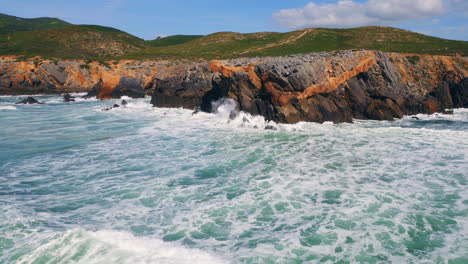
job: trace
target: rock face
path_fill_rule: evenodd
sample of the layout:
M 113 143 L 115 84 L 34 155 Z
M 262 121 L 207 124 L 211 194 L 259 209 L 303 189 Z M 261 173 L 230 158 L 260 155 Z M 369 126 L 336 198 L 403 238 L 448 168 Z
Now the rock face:
M 417 62 L 411 62 L 409 55 L 368 51 L 346 51 L 337 53 L 320 53 L 297 56 L 232 60 L 228 61 L 215 61 L 186 66 L 185 70 L 178 74 L 164 79 L 155 79 L 152 84 L 154 91 L 152 99 L 153 106 L 166 107 L 182 107 L 193 109 L 199 105 L 203 111 L 213 111 L 211 102 L 224 98 L 233 98 L 239 105 L 240 110 L 265 117 L 269 120 L 286 123 L 294 123 L 302 121 L 321 122 L 329 121 L 338 122 L 351 122 L 354 118 L 359 119 L 392 120 L 409 114 L 443 112 L 454 107 L 466 107 L 468 103 L 467 97 L 468 81 L 467 76 L 468 60 L 463 58 L 421 55 Z
M 106 63 L 66 60 L 68 61 L 57 61 L 45 60 L 38 58 L 28 61 L 17 61 L 19 58 L 12 56 L 0 57 L 0 94 L 9 95 L 32 94 L 55 94 L 75 92 L 89 92 L 95 90 L 95 95 L 102 94 L 102 99 L 114 98 L 123 95 L 127 95 L 133 97 L 141 97 L 145 87 L 151 83 L 158 68 L 163 68 L 167 62 L 149 62 L 125 60 L 119 61 L 111 61 Z M 103 92 L 99 89 L 104 88 Z
M 124 76 L 115 76 L 115 80 L 109 80 L 101 79 L 97 85 L 85 97 L 95 97 L 102 100 L 113 99 L 118 99 L 124 96 L 128 96 L 132 98 L 142 98 L 145 96 L 145 92 L 139 80 L 135 78 L 131 78 Z
M 330 53 L 320 53 L 283 57 L 247 58 L 222 61 L 201 62 L 167 61 L 110 61 L 105 63 L 78 61 L 58 61 L 38 60 L 17 62 L 15 57 L 0 58 L 0 94 L 22 94 L 84 92 L 101 99 L 119 98 L 124 95 L 138 98 L 152 93 L 151 103 L 157 107 L 181 107 L 212 112 L 212 102 L 225 98 L 231 98 L 237 102 L 240 110 L 264 117 L 269 120 L 286 123 L 295 123 L 300 121 L 323 122 L 349 122 L 355 119 L 393 120 L 409 114 L 442 112 L 455 107 L 468 107 L 468 58 L 407 54 L 387 53 L 371 51 L 345 51 Z

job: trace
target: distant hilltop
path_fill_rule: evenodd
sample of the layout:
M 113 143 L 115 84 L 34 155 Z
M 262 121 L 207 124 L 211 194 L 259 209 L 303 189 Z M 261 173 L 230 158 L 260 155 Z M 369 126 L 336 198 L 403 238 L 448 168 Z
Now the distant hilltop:
M 56 18 L 43 18 L 27 19 L 0 14 L 0 55 L 22 55 L 26 57 L 40 56 L 45 58 L 78 59 L 170 59 L 178 60 L 183 59 L 193 60 L 226 59 L 245 57 L 272 56 L 282 56 L 312 52 L 348 50 L 375 50 L 389 52 L 442 55 L 456 55 L 463 56 L 468 54 L 468 42 L 443 39 L 429 36 L 401 29 L 388 27 L 364 27 L 348 29 L 311 28 L 284 33 L 264 32 L 243 34 L 232 32 L 220 32 L 204 36 L 198 35 L 178 35 L 146 41 L 120 30 L 114 28 L 92 25 L 75 25 Z

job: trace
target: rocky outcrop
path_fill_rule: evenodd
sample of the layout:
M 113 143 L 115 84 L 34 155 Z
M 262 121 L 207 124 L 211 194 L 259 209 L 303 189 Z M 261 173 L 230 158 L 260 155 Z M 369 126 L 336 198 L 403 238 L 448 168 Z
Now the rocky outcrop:
M 36 99 L 32 97 L 27 97 L 27 98 L 23 100 L 16 103 L 17 104 L 44 104 L 44 103 L 39 101 Z
M 156 62 L 134 61 L 129 60 L 102 62 L 76 61 L 71 60 L 61 61 L 44 60 L 38 57 L 27 61 L 17 61 L 21 58 L 11 56 L 0 57 L 0 94 L 12 95 L 25 94 L 55 94 L 75 92 L 86 92 L 95 91 L 95 95 L 99 94 L 102 99 L 114 98 L 126 95 L 133 97 L 142 97 L 147 86 L 151 83 L 158 68 L 166 67 L 167 62 Z
M 132 98 L 142 98 L 145 96 L 145 92 L 139 80 L 135 78 L 131 78 L 124 76 L 113 75 L 112 77 L 108 78 L 102 78 L 96 86 L 84 97 L 95 97 L 102 100 L 113 99 L 118 99 L 124 96 L 128 96 Z M 109 74 L 102 74 L 105 76 Z
M 239 109 L 255 115 L 261 115 L 270 120 L 287 123 L 295 123 L 301 121 L 323 122 L 327 121 L 340 122 L 350 122 L 354 119 L 392 120 L 408 114 L 441 112 L 454 107 L 464 107 L 467 103 L 467 68 L 468 62 L 467 58 L 420 55 L 411 55 L 366 51 L 346 51 L 337 53 L 319 53 L 297 56 L 268 58 L 240 59 L 188 65 L 183 72 L 165 79 L 155 79 L 152 84 L 154 91 L 152 99 L 153 106 L 195 108 L 200 105 L 203 111 L 212 112 L 212 102 L 224 98 L 233 98 L 239 105 Z M 419 56 L 419 60 L 410 60 L 415 56 Z

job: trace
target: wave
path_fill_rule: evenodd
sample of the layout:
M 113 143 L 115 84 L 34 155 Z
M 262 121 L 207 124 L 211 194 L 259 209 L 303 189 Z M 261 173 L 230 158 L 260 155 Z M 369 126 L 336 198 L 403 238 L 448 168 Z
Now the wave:
M 166 264 L 191 263 L 195 264 L 226 263 L 222 259 L 200 250 L 196 249 L 192 249 L 168 243 L 155 239 L 136 237 L 129 233 L 117 231 L 102 231 L 92 232 L 81 230 L 73 230 L 63 233 L 57 234 L 49 238 L 47 242 L 19 260 L 18 263 L 36 263 L 47 258 L 48 263 L 82 263 L 91 264 L 120 263 L 124 264 L 129 263 L 155 263 Z
M 231 99 L 224 98 L 212 103 L 213 113 L 200 112 L 196 113 L 190 110 L 179 108 L 153 108 L 152 113 L 158 117 L 164 123 L 158 123 L 158 126 L 168 125 L 177 127 L 189 125 L 195 127 L 209 127 L 232 130 L 279 132 L 303 132 L 307 133 L 327 130 L 331 128 L 346 129 L 366 129 L 370 128 L 379 129 L 415 129 L 419 130 L 423 129 L 432 130 L 461 130 L 465 129 L 468 122 L 468 109 L 455 109 L 453 114 L 441 114 L 427 115 L 421 114 L 413 116 L 408 116 L 392 121 L 364 120 L 353 120 L 353 123 L 343 123 L 335 124 L 332 122 L 316 123 L 312 122 L 299 122 L 295 124 L 285 124 L 267 120 L 262 116 L 250 114 L 239 110 L 238 103 Z M 139 102 L 144 109 L 150 105 L 144 107 L 145 102 Z M 121 111 L 121 109 L 116 109 L 116 111 Z
M 0 110 L 16 110 L 18 109 L 14 106 L 0 106 Z

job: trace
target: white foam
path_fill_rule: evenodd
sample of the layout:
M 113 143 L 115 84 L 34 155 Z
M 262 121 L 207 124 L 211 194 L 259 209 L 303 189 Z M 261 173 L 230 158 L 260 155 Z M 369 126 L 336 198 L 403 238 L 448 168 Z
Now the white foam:
M 154 263 L 163 264 L 179 264 L 191 263 L 196 264 L 225 263 L 225 261 L 206 252 L 196 249 L 192 249 L 155 239 L 144 238 L 136 237 L 129 233 L 116 231 L 102 231 L 92 232 L 80 230 L 72 230 L 61 234 L 57 234 L 49 238 L 47 243 L 39 247 L 29 254 L 20 259 L 18 263 L 35 263 L 40 259 L 49 259 L 49 263 L 64 263 L 103 264 L 108 263 L 137 264 L 135 263 L 148 264 Z
M 8 185 L 19 190 L 31 190 L 22 183 L 26 174 L 29 181 L 49 180 L 57 190 L 72 182 L 81 181 L 79 189 L 39 196 L 20 204 L 11 195 L 12 210 L 29 213 L 29 208 L 51 208 L 57 205 L 83 204 L 83 200 L 106 199 L 106 206 L 93 202 L 71 212 L 32 213 L 32 219 L 38 223 L 48 223 L 41 229 L 50 230 L 49 223 L 71 229 L 77 226 L 63 220 L 78 221 L 81 229 L 103 229 L 130 230 L 134 226 L 144 226 L 153 231 L 138 233 L 146 238 L 136 237 L 126 232 L 106 231 L 90 232 L 79 230 L 58 234 L 42 246 L 31 247 L 35 251 L 23 258 L 28 264 L 43 256 L 50 256 L 56 263 L 70 263 L 81 247 L 86 249 L 76 263 L 218 263 L 223 261 L 207 252 L 181 247 L 182 241 L 193 241 L 200 248 L 237 262 L 262 262 L 263 258 L 285 263 L 296 257 L 291 250 L 302 249 L 321 257 L 328 254 L 351 262 L 371 245 L 375 255 L 382 254 L 394 263 L 419 262 L 433 263 L 439 255 L 445 262 L 466 252 L 462 246 L 467 226 L 463 216 L 452 218 L 457 222 L 449 233 L 433 234 L 444 238 L 443 248 L 431 249 L 422 257 L 407 252 L 404 242 L 412 239 L 407 233 L 396 233 L 397 227 L 415 228 L 414 214 L 441 216 L 440 209 L 430 207 L 441 198 L 425 183 L 435 183 L 447 196 L 458 192 L 457 205 L 446 205 L 455 212 L 465 211 L 467 195 L 462 180 L 452 176 L 464 177 L 467 163 L 463 147 L 468 137 L 467 130 L 451 130 L 449 123 L 446 130 L 431 129 L 430 126 L 413 126 L 420 121 L 408 117 L 395 121 L 357 121 L 353 124 L 313 123 L 303 122 L 291 125 L 268 122 L 264 118 L 237 111 L 237 107 L 228 101 L 215 105 L 216 113 L 198 113 L 185 109 L 153 108 L 145 99 L 133 99 L 124 107 L 113 109 L 99 127 L 113 126 L 123 119 L 129 120 L 129 127 L 117 136 L 109 134 L 102 140 L 90 142 L 61 156 L 43 154 L 27 160 L 17 160 L 8 174 Z M 302 231 L 312 226 L 321 227 L 315 232 L 323 237 L 332 232 L 337 235 L 336 242 L 306 247 L 301 245 Z M 68 107 L 90 115 L 95 108 L 111 107 L 114 103 L 121 104 L 119 99 Z M 206 239 L 194 239 L 191 232 L 201 232 L 204 224 L 219 224 L 220 231 Z M 422 118 L 437 118 L 467 121 L 466 108 L 441 117 L 421 115 Z M 184 235 L 175 245 L 154 238 L 183 231 Z M 338 204 L 324 203 L 326 191 L 343 191 Z M 356 226 L 348 230 L 335 226 L 335 220 L 355 222 Z M 261 220 L 263 208 L 272 207 L 274 221 Z M 210 179 L 197 179 L 199 170 L 215 171 Z M 393 221 L 394 228 L 373 224 L 379 220 Z M 377 237 L 384 232 L 391 236 L 390 242 L 380 241 Z M 100 137 L 104 133 L 89 131 L 89 137 Z M 227 199 L 227 193 L 242 191 L 238 196 Z M 280 203 L 287 204 L 283 212 L 274 206 Z M 27 235 L 27 239 L 36 243 L 43 240 Z M 193 260 L 186 256 L 206 257 L 203 261 Z M 239 238 L 246 231 L 252 232 L 252 237 Z M 256 240 L 278 240 L 254 245 Z M 38 167 L 47 172 L 36 178 Z M 337 246 L 343 247 L 344 253 L 334 253 Z M 138 198 L 121 198 L 128 192 Z M 356 241 L 350 244 L 345 242 L 348 235 Z M 265 130 L 267 125 L 274 126 L 278 131 Z M 178 184 L 183 178 L 194 182 Z M 274 230 L 284 224 L 290 229 Z M 397 210 L 393 216 L 387 210 Z M 434 165 L 437 161 L 448 166 Z M 368 210 L 376 204 L 375 212 Z M 3 222 L 10 223 L 13 216 Z
M 0 106 L 0 110 L 16 110 L 18 109 L 14 106 Z

